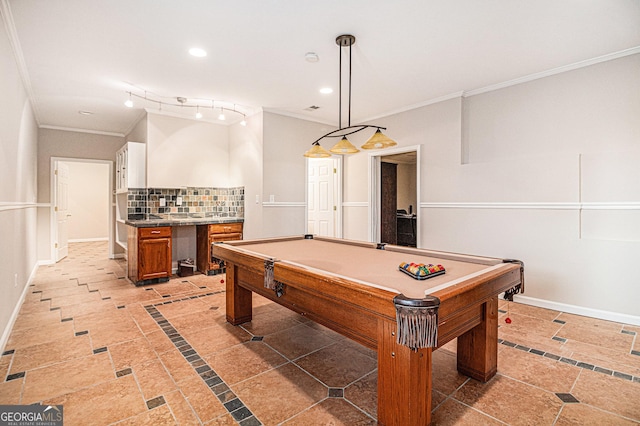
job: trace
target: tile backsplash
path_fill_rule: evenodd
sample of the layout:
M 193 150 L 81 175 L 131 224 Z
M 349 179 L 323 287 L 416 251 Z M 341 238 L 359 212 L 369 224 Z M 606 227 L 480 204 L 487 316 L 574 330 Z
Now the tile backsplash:
M 129 220 L 139 219 L 147 215 L 158 215 L 178 213 L 203 213 L 221 217 L 244 217 L 244 187 L 225 188 L 203 187 L 188 187 L 184 188 L 147 188 L 129 189 L 127 197 L 127 214 Z M 165 206 L 161 206 L 163 198 Z M 177 205 L 180 197 L 181 204 Z

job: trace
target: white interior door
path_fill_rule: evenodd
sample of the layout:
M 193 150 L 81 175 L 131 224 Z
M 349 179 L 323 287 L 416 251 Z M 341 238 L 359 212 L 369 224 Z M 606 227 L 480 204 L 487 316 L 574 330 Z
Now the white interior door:
M 68 255 L 68 218 L 70 215 L 68 208 L 68 194 L 69 166 L 61 162 L 55 162 L 55 204 L 54 208 L 56 220 L 55 219 L 56 226 L 55 257 L 56 263 Z
M 336 208 L 335 173 L 336 175 L 335 161 L 330 158 L 320 158 L 316 159 L 309 159 L 308 166 L 308 198 L 307 202 L 308 212 L 308 221 L 307 232 L 316 235 L 334 237 L 336 236 Z

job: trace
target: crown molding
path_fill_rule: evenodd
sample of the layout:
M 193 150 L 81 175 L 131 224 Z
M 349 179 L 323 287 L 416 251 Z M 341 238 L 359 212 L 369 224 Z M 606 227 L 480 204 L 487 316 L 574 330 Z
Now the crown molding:
M 140 122 L 141 121 L 146 118 L 146 111 L 144 111 L 139 114 L 138 118 L 134 120 L 130 126 L 123 132 L 125 136 L 130 134 L 133 130 Z
M 0 14 L 2 17 L 8 38 L 16 63 L 17 68 L 23 84 L 24 89 L 29 99 L 36 123 L 40 128 L 40 115 L 39 110 L 32 87 L 26 64 L 15 26 L 10 6 L 8 0 L 0 0 Z
M 544 78 L 551 76 L 601 63 L 640 53 L 640 46 L 636 46 L 628 49 L 577 62 L 537 73 L 532 74 L 481 88 L 465 91 L 463 96 L 465 97 L 477 95 L 517 85 Z
M 84 133 L 94 134 L 108 136 L 121 137 L 125 138 L 125 134 L 121 133 L 114 132 L 110 132 L 94 130 L 77 128 L 73 128 L 57 126 L 45 125 L 40 125 L 39 128 L 44 129 L 56 130 L 73 132 Z
M 465 92 L 463 91 L 459 91 L 446 95 L 435 98 L 422 102 L 414 104 L 404 107 L 393 110 L 388 111 L 382 114 L 368 118 L 362 121 L 364 123 L 379 119 L 385 118 L 393 115 L 398 114 L 420 108 L 431 105 L 450 100 L 463 97 Z
M 337 123 L 319 119 L 301 114 L 291 112 L 267 107 L 263 107 L 261 111 L 274 114 L 292 118 L 299 119 L 316 123 L 331 126 L 337 128 L 336 124 Z

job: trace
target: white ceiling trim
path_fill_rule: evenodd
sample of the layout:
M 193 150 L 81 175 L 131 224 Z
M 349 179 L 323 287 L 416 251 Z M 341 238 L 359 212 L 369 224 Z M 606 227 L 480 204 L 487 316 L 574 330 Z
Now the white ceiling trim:
M 37 124 L 40 128 L 40 116 L 34 93 L 32 87 L 30 78 L 27 69 L 26 64 L 15 26 L 10 6 L 7 0 L 0 0 L 0 10 L 6 31 L 14 56 L 19 73 L 23 83 L 24 88 L 30 101 L 32 110 Z
M 39 128 L 42 129 L 58 130 L 62 131 L 66 131 L 82 133 L 87 133 L 100 135 L 120 137 L 125 137 L 125 134 L 121 133 L 101 131 L 85 129 L 73 128 L 64 127 L 47 125 L 40 125 Z
M 454 99 L 459 98 L 464 96 L 465 92 L 460 91 L 422 102 L 394 110 L 389 111 L 383 114 L 366 119 L 364 122 L 367 122 L 388 117 L 390 116 L 419 108 Z
M 138 118 L 132 122 L 132 124 L 126 129 L 124 133 L 125 137 L 129 135 L 133 130 L 146 116 L 146 111 L 140 113 Z
M 567 65 L 536 73 L 477 89 L 470 90 L 463 93 L 465 97 L 477 95 L 536 80 L 574 70 L 586 67 L 592 65 L 640 53 L 640 46 L 631 48 L 605 55 Z
M 300 114 L 292 113 L 294 112 L 285 111 L 267 107 L 263 107 L 261 111 L 280 115 L 303 120 L 331 126 L 337 127 L 335 122 L 331 122 L 324 120 L 318 119 Z
M 640 46 L 636 47 L 574 63 L 533 74 L 528 75 L 481 88 L 456 92 L 394 110 L 390 110 L 384 113 L 364 119 L 360 122 L 364 123 L 385 118 L 397 114 L 446 101 L 462 97 L 469 97 L 525 83 L 555 75 L 600 63 L 640 53 Z M 297 114 L 268 108 L 264 108 L 264 111 L 272 113 L 324 124 L 335 126 L 335 123 L 319 120 L 315 120 L 307 116 Z

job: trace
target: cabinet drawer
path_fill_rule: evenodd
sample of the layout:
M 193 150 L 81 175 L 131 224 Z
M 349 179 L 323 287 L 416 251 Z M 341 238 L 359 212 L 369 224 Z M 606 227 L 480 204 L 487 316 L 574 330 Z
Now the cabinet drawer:
M 241 222 L 237 222 L 233 223 L 211 224 L 209 226 L 209 234 L 221 234 L 238 233 L 242 233 L 243 223 Z
M 242 234 L 240 233 L 226 233 L 224 234 L 211 234 L 209 239 L 211 243 L 212 242 L 230 241 L 237 240 L 242 240 Z
M 172 227 L 154 227 L 152 228 L 139 228 L 139 239 L 157 238 L 166 237 L 171 237 L 172 231 L 171 233 Z

